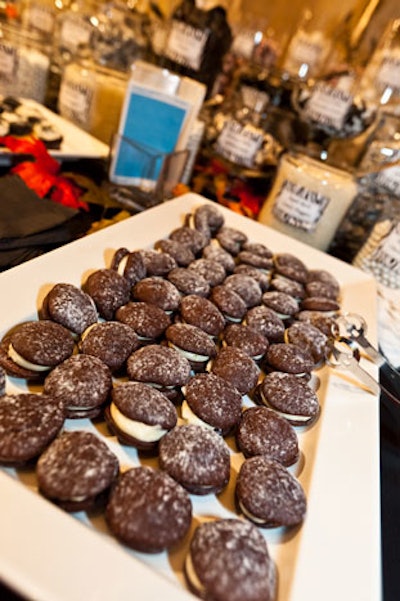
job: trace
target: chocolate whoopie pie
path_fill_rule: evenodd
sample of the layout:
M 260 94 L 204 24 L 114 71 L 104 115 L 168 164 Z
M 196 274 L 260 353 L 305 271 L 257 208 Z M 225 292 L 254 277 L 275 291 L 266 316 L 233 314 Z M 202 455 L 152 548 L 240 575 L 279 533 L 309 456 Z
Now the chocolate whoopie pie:
M 309 375 L 315 366 L 313 358 L 307 350 L 292 343 L 277 343 L 269 346 L 265 356 L 265 368 L 269 371 L 279 371 L 289 373 L 298 376 Z
M 65 417 L 63 403 L 49 395 L 28 393 L 19 394 L 6 394 L 0 397 L 0 463 L 14 466 L 23 465 L 37 458 L 40 454 L 59 433 L 64 423 Z
M 222 284 L 213 288 L 210 295 L 210 299 L 218 309 L 227 322 L 241 322 L 247 311 L 247 307 L 246 303 L 240 295 L 236 291 L 229 287 L 227 287 Z
M 279 253 L 274 256 L 274 266 L 275 272 L 295 281 L 305 284 L 308 279 L 308 269 L 301 259 L 289 253 Z
M 236 480 L 235 495 L 238 508 L 243 514 L 243 516 L 261 527 L 292 527 L 300 524 L 304 519 L 307 508 L 307 500 L 303 489 L 299 481 L 279 462 L 265 456 L 255 456 L 245 460 L 240 469 Z
M 306 295 L 304 284 L 288 278 L 279 274 L 274 274 L 271 280 L 271 289 L 287 294 L 293 297 L 298 301 L 305 297 Z
M 252 252 L 248 250 L 241 250 L 237 256 L 236 260 L 240 264 L 246 264 L 252 266 L 261 270 L 265 273 L 271 272 L 273 268 L 273 263 L 272 256 L 265 256 Z
M 235 291 L 245 302 L 247 309 L 260 304 L 262 297 L 262 291 L 259 283 L 249 275 L 235 273 L 226 277 L 223 285 L 229 289 Z
M 200 258 L 193 261 L 188 267 L 196 273 L 202 276 L 208 283 L 212 287 L 221 284 L 224 280 L 226 276 L 226 272 L 222 264 L 216 261 L 210 259 Z
M 270 286 L 270 273 L 257 268 L 245 263 L 239 263 L 234 269 L 234 274 L 243 274 L 253 278 L 253 279 L 257 281 L 260 286 L 262 293 L 268 290 Z
M 223 334 L 223 344 L 227 346 L 231 346 L 239 349 L 244 352 L 256 362 L 260 362 L 268 348 L 269 344 L 268 339 L 264 336 L 246 325 L 240 324 L 231 324 L 225 327 Z
M 283 342 L 285 327 L 283 320 L 279 317 L 275 311 L 263 305 L 259 305 L 248 310 L 243 321 L 247 326 L 267 338 L 270 343 Z
M 191 216 L 189 225 L 191 225 L 196 229 L 200 231 L 208 238 L 213 238 L 224 224 L 224 216 L 217 206 L 212 204 L 204 204 L 196 207 Z
M 161 469 L 165 471 L 191 493 L 197 495 L 218 494 L 228 484 L 230 476 L 230 452 L 223 438 L 212 430 L 198 425 L 188 424 L 176 427 L 164 436 L 159 443 L 159 464 Z
M 171 313 L 177 310 L 180 304 L 181 296 L 176 286 L 167 280 L 157 276 L 151 276 L 143 279 L 136 283 L 132 289 L 132 297 L 136 300 L 142 302 L 148 302 L 157 306 L 168 313 Z
M 91 297 L 78 287 L 68 283 L 59 283 L 54 285 L 44 298 L 39 314 L 39 319 L 49 319 L 62 325 L 74 334 L 80 335 L 87 328 L 98 321 L 98 313 L 94 302 Z
M 110 320 L 114 319 L 116 310 L 130 301 L 130 284 L 127 279 L 114 270 L 105 268 L 96 271 L 89 275 L 84 285 L 84 290 L 91 296 L 95 303 L 100 316 L 106 320 Z
M 210 243 L 203 249 L 202 254 L 203 258 L 215 261 L 221 264 L 225 268 L 226 273 L 232 273 L 235 267 L 235 260 L 231 254 L 218 245 Z
M 299 303 L 294 297 L 286 293 L 273 290 L 265 292 L 262 296 L 262 303 L 269 308 L 275 311 L 280 319 L 287 320 L 294 316 L 299 310 Z
M 100 438 L 91 432 L 78 430 L 62 432 L 41 455 L 37 463 L 36 472 L 40 493 L 47 498 L 67 511 L 72 512 L 92 509 L 96 506 L 105 503 L 110 488 L 117 478 L 119 470 L 119 463 L 116 456 Z
M 144 451 L 151 451 L 157 448 L 160 438 L 177 425 L 177 415 L 175 407 L 171 401 L 158 390 L 142 382 L 123 382 L 113 388 L 111 395 L 111 404 L 105 408 L 105 418 L 111 430 L 122 443 L 130 445 Z
M 271 409 L 264 406 L 258 406 L 256 407 L 250 407 L 243 412 L 235 434 L 238 447 L 246 458 L 259 455 L 264 455 L 274 459 L 286 467 L 295 463 L 299 457 L 299 449 L 297 433 L 288 421 Z
M 200 274 L 189 268 L 177 267 L 169 272 L 168 276 L 168 280 L 173 283 L 182 295 L 197 295 L 203 297 L 207 297 L 210 292 L 210 285 L 206 279 Z
M 95 324 L 83 333 L 79 346 L 81 353 L 91 355 L 96 357 L 106 364 L 113 373 L 119 372 L 125 367 L 126 361 L 130 354 L 136 350 L 140 345 L 139 338 L 131 327 L 123 323 L 116 321 L 109 321 Z
M 281 372 L 271 372 L 265 376 L 263 380 L 257 387 L 254 397 L 255 402 L 262 404 L 272 409 L 287 420 L 293 425 L 297 426 L 304 425 L 309 425 L 316 420 L 320 412 L 320 407 L 317 395 L 306 382 L 295 375 Z
M 204 371 L 209 360 L 215 357 L 217 353 L 217 348 L 212 338 L 205 332 L 196 326 L 184 323 L 176 323 L 169 326 L 165 332 L 165 338 L 168 346 L 176 350 L 184 356 L 189 362 L 191 367 L 195 372 Z
M 146 269 L 146 273 L 148 277 L 153 276 L 166 277 L 171 270 L 175 268 L 177 264 L 174 258 L 170 255 L 166 253 L 161 253 L 153 249 L 144 249 L 139 251 L 140 252 Z
M 320 269 L 312 269 L 308 271 L 308 276 L 307 281 L 308 283 L 315 282 L 319 282 L 323 283 L 331 288 L 335 293 L 335 298 L 339 297 L 340 289 L 340 285 L 338 281 L 333 274 L 326 270 Z
M 316 366 L 321 365 L 325 360 L 330 348 L 330 342 L 328 337 L 319 329 L 310 323 L 300 321 L 296 321 L 287 328 L 285 332 L 285 342 L 295 344 L 307 350 L 312 357 Z
M 333 300 L 337 300 L 338 296 L 338 292 L 336 288 L 327 283 L 316 280 L 306 282 L 305 287 L 307 297 L 321 297 L 328 298 Z
M 145 277 L 147 273 L 142 254 L 140 251 L 135 251 L 131 252 L 125 248 L 119 248 L 114 254 L 111 263 L 111 269 L 115 270 L 128 281 L 131 286 Z
M 340 310 L 340 305 L 338 301 L 334 299 L 328 297 L 318 296 L 314 296 L 310 297 L 307 297 L 302 300 L 300 306 L 301 310 L 305 310 L 325 312 L 332 314 Z
M 52 396 L 63 403 L 67 417 L 75 419 L 84 417 L 93 418 L 99 415 L 108 399 L 112 386 L 112 379 L 111 372 L 107 365 L 95 356 L 82 354 L 78 354 L 70 357 L 51 371 L 44 380 L 44 392 Z
M 153 304 L 146 302 L 138 302 L 130 302 L 118 309 L 115 316 L 116 320 L 125 324 L 132 328 L 142 344 L 150 344 L 155 342 L 160 339 L 171 322 L 169 315 L 159 307 Z
M 260 370 L 256 363 L 243 351 L 237 348 L 228 346 L 220 349 L 211 364 L 210 371 L 224 379 L 234 386 L 242 395 L 249 394 L 257 384 L 260 373 Z
M 189 247 L 195 257 L 199 255 L 203 249 L 208 243 L 208 237 L 198 230 L 185 225 L 175 229 L 170 233 L 169 238 L 173 240 L 177 241 L 184 245 Z
M 337 314 L 332 315 L 328 312 L 306 310 L 302 310 L 296 315 L 296 319 L 301 322 L 311 323 L 310 324 L 316 327 L 328 337 L 328 339 L 332 339 L 333 333 L 336 326 L 336 320 Z
M 109 529 L 117 539 L 131 548 L 144 553 L 158 553 L 177 545 L 185 537 L 189 530 L 192 518 L 192 506 L 188 492 L 166 473 L 147 467 L 142 466 L 129 469 L 121 475 L 111 493 L 106 510 L 106 519 Z
M 273 601 L 276 596 L 276 571 L 264 537 L 252 523 L 237 519 L 221 519 L 201 523 L 195 530 L 185 562 L 185 575 L 189 588 L 201 598 L 211 601 Z
M 217 338 L 224 328 L 225 324 L 225 321 L 223 316 L 216 305 L 208 299 L 195 295 L 188 295 L 182 298 L 180 308 L 180 319 L 185 323 L 190 324 L 199 328 L 214 338 Z
M 237 424 L 241 417 L 242 396 L 235 387 L 225 380 L 217 375 L 212 373 L 203 373 L 192 377 L 184 389 L 184 400 L 182 404 L 182 417 L 186 422 L 200 425 L 211 428 L 215 430 L 224 436 L 230 432 Z
M 153 386 L 165 394 L 170 398 L 176 398 L 180 392 L 180 387 L 184 386 L 189 380 L 191 369 L 189 361 L 176 350 L 167 346 L 155 345 L 147 345 L 134 352 L 127 360 L 127 372 L 130 379 L 136 381 L 143 382 Z
M 177 265 L 177 266 L 186 267 L 193 261 L 195 260 L 195 256 L 191 250 L 187 245 L 181 243 L 176 240 L 168 239 L 160 239 L 154 244 L 154 248 L 159 251 L 168 254 L 173 257 Z
M 271 249 L 262 243 L 250 241 L 249 240 L 244 243 L 242 247 L 243 251 L 251 253 L 251 254 L 270 259 L 273 258 L 273 253 Z
M 14 327 L 2 340 L 0 350 L 0 364 L 8 375 L 19 378 L 25 378 L 29 380 L 36 380 L 45 377 L 49 371 L 72 355 L 74 348 L 74 343 L 71 333 L 63 326 L 50 320 L 42 320 L 25 322 Z
M 218 232 L 215 237 L 223 249 L 230 253 L 230 254 L 234 256 L 238 255 L 244 244 L 248 239 L 247 235 L 243 232 L 234 228 L 226 226 L 223 226 Z

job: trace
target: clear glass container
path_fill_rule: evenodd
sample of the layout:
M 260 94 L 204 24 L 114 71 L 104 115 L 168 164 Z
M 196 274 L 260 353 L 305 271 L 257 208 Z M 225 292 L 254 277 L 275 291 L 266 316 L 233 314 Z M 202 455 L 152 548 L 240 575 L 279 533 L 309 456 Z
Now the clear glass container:
M 128 74 L 97 65 L 93 61 L 88 60 L 80 62 L 72 62 L 65 66 L 62 77 L 58 102 L 58 109 L 61 116 L 71 121 L 105 143 L 110 144 L 113 136 L 117 130 L 128 81 Z
M 45 97 L 50 64 L 50 50 L 43 37 L 20 26 L 12 24 L 0 23 L 0 94 L 33 99 L 42 104 Z
M 289 236 L 297 239 L 309 245 L 324 251 L 328 248 L 343 217 L 356 195 L 357 191 L 357 182 L 351 173 L 331 167 L 322 162 L 300 154 L 286 153 L 281 158 L 272 188 L 261 209 L 258 220 L 263 223 Z
M 22 18 L 22 24 L 32 31 L 36 31 L 42 34 L 52 36 L 53 34 L 57 15 L 62 12 L 67 10 L 71 4 L 71 0 L 29 0 L 23 5 Z

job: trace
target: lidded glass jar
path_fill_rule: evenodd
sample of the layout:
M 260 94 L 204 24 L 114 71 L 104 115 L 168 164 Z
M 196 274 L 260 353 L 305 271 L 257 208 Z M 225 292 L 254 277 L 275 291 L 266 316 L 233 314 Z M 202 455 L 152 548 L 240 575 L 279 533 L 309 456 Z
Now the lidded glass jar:
M 286 153 L 281 158 L 272 188 L 261 209 L 258 220 L 262 223 L 318 249 L 326 251 L 333 238 L 338 226 L 357 193 L 357 183 L 352 174 L 346 171 L 332 167 L 322 162 L 304 155 L 291 153 Z
M 68 9 L 71 3 L 71 0 L 28 0 L 25 4 L 22 13 L 22 23 L 29 29 L 38 32 L 43 35 L 52 36 L 54 30 L 56 18 L 58 14 Z
M 74 61 L 65 66 L 63 72 L 58 100 L 58 109 L 61 116 L 69 120 L 107 144 L 111 143 L 112 136 L 117 131 L 121 112 L 128 82 L 128 74 L 120 71 L 101 66 L 88 59 L 83 61 Z
M 50 50 L 43 37 L 20 26 L 8 23 L 1 23 L 0 28 L 0 93 L 4 95 L 11 95 L 33 99 L 40 103 L 44 103 L 50 64 L 49 54 Z

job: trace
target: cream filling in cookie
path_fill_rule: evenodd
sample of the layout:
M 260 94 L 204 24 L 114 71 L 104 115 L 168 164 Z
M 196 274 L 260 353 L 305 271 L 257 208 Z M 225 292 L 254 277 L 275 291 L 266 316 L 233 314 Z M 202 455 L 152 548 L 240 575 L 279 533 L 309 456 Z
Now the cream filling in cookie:
M 126 434 L 142 442 L 158 442 L 167 432 L 167 430 L 162 428 L 158 425 L 149 425 L 129 418 L 121 413 L 114 403 L 111 403 L 110 408 L 110 414 L 117 427 Z
M 41 372 L 50 370 L 50 366 L 46 366 L 42 365 L 34 364 L 28 361 L 21 356 L 14 348 L 10 342 L 8 349 L 8 355 L 12 361 L 21 367 L 29 370 L 34 371 Z
M 286 413 L 277 409 L 271 405 L 265 397 L 265 396 L 261 390 L 261 399 L 264 405 L 271 409 L 273 409 L 276 413 L 282 417 L 283 417 L 289 421 L 291 420 L 295 420 L 296 422 L 300 422 L 304 423 L 308 422 L 311 418 L 311 416 L 307 416 L 295 414 L 292 414 Z
M 213 426 L 204 421 L 195 414 L 191 409 L 189 405 L 186 400 L 184 400 L 181 407 L 181 413 L 182 417 L 187 423 L 201 426 L 209 429 L 214 430 Z
M 182 355 L 190 361 L 195 362 L 203 362 L 208 361 L 209 357 L 208 355 L 203 355 L 191 352 L 181 348 L 177 346 L 170 342 L 168 342 L 168 346 L 179 352 Z
M 123 256 L 119 263 L 117 269 L 117 273 L 118 271 L 119 275 L 124 276 L 124 273 L 125 269 L 128 259 L 128 254 L 127 254 Z
M 185 572 L 188 579 L 190 583 L 197 592 L 201 595 L 205 590 L 205 588 L 198 577 L 193 564 L 190 552 L 186 555 L 185 564 Z
M 253 522 L 259 524 L 265 524 L 268 522 L 267 521 L 260 518 L 259 518 L 247 510 L 241 501 L 239 500 L 238 502 L 240 510 L 242 511 L 243 515 L 244 515 Z

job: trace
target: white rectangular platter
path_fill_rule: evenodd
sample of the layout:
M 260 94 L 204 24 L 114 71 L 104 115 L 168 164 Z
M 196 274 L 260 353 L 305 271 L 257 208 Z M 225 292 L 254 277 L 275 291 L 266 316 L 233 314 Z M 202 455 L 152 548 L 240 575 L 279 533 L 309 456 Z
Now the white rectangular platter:
M 308 498 L 308 512 L 302 528 L 290 533 L 263 529 L 279 574 L 278 601 L 378 601 L 381 597 L 380 546 L 379 427 L 379 399 L 361 386 L 349 373 L 334 372 L 326 366 L 320 373 L 321 387 L 318 393 L 322 408 L 320 419 L 309 430 L 299 431 L 299 445 L 305 461 L 298 475 Z M 0 469 L 1 502 L 0 521 L 0 579 L 31 599 L 39 601 L 124 601 L 128 599 L 178 601 L 194 598 L 185 588 L 182 574 L 183 550 L 148 556 L 131 551 L 121 545 L 108 533 L 101 515 L 67 514 L 37 494 L 34 472 L 29 470 Z M 57 282 L 68 282 L 80 285 L 91 271 L 109 265 L 113 252 L 123 245 L 131 250 L 148 247 L 183 223 L 184 215 L 208 200 L 195 194 L 187 194 L 0 274 L 1 297 L 0 335 L 16 323 L 37 317 L 36 310 L 48 289 Z M 251 220 L 221 207 L 227 225 L 244 231 L 252 241 L 262 242 L 275 252 L 290 252 L 300 257 L 309 268 L 328 269 L 338 278 L 342 289 L 342 310 L 360 313 L 367 321 L 371 340 L 377 340 L 375 281 L 367 274 Z M 204 516 L 235 517 L 230 487 L 220 495 L 193 498 L 194 524 Z M 88 428 L 102 436 L 118 455 L 123 467 L 139 463 L 136 451 L 118 444 L 104 426 L 84 420 L 67 420 L 66 428 Z M 23 382 L 9 378 L 7 391 L 24 390 Z M 376 377 L 376 370 L 363 358 L 363 365 Z

